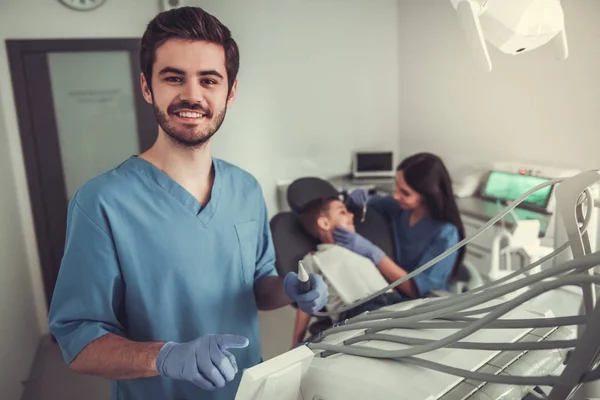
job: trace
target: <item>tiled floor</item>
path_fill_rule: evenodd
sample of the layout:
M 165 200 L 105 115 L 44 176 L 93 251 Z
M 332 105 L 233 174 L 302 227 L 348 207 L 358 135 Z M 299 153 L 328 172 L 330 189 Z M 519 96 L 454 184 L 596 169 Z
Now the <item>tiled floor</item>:
M 31 376 L 26 386 L 25 392 L 22 400 L 109 400 L 109 381 L 92 377 L 77 374 L 71 371 L 64 363 L 58 346 L 47 337 L 41 343 Z M 274 311 L 260 313 L 261 333 L 261 339 L 264 359 L 269 359 L 288 350 L 290 346 L 294 320 L 294 311 L 290 306 Z

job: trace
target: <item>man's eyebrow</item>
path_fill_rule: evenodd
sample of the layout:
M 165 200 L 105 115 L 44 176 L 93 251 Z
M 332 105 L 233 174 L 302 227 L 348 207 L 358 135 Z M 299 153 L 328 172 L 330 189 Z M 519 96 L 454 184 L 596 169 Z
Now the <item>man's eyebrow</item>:
M 180 75 L 185 75 L 185 72 L 179 69 L 172 67 L 164 67 L 159 73 L 159 75 L 163 75 L 168 73 L 172 73 Z
M 198 72 L 198 76 L 216 76 L 222 79 L 225 77 L 215 70 L 205 70 L 207 71 L 202 71 Z

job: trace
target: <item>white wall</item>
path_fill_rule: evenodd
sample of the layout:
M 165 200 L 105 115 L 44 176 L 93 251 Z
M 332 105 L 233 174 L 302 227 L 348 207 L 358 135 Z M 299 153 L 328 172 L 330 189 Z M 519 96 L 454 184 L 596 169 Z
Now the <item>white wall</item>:
M 600 167 L 600 160 L 597 153 L 600 148 L 600 53 L 598 42 L 600 35 L 600 0 L 563 0 L 571 56 L 565 61 L 555 61 L 551 45 L 516 57 L 503 54 L 492 48 L 493 71 L 489 74 L 480 72 L 470 57 L 453 8 L 448 0 L 402 0 L 399 4 L 400 89 L 401 147 L 405 154 L 423 150 L 436 152 L 448 159 L 450 164 L 497 160 L 516 160 L 587 169 Z
M 399 125 L 398 111 L 399 100 L 397 0 L 255 0 L 201 1 L 195 3 L 203 6 L 230 27 L 241 48 L 241 63 L 239 97 L 214 142 L 214 153 L 253 172 L 262 184 L 270 214 L 276 212 L 275 181 L 312 174 L 321 175 L 344 173 L 349 170 L 351 150 L 360 148 L 397 148 Z M 158 11 L 158 0 L 111 0 L 93 12 L 76 12 L 60 5 L 56 0 L 3 1 L 0 5 L 0 89 L 0 111 L 5 114 L 5 121 L 0 121 L 0 132 L 7 132 L 8 146 L 0 145 L 0 160 L 11 160 L 13 175 L 3 168 L 2 187 L 14 180 L 17 199 L 0 199 L 0 206 L 14 220 L 1 226 L 13 233 L 18 229 L 17 210 L 22 220 L 25 250 L 21 241 L 10 252 L 18 252 L 21 269 L 27 264 L 30 270 L 38 320 L 43 332 L 47 332 L 46 310 L 15 109 L 4 39 L 21 39 L 100 37 L 140 37 L 147 23 Z M 24 313 L 32 313 L 27 307 L 12 302 L 14 308 Z M 21 348 L 20 343 L 11 343 L 13 349 Z
M 216 136 L 214 147 L 215 153 L 235 162 L 253 172 L 263 185 L 270 213 L 275 212 L 275 184 L 277 180 L 312 175 L 342 174 L 349 172 L 351 150 L 365 148 L 396 148 L 398 141 L 398 55 L 397 0 L 254 0 L 203 1 L 196 0 L 196 4 L 206 7 L 228 25 L 239 44 L 241 52 L 240 84 L 237 103 L 229 113 L 222 132 Z

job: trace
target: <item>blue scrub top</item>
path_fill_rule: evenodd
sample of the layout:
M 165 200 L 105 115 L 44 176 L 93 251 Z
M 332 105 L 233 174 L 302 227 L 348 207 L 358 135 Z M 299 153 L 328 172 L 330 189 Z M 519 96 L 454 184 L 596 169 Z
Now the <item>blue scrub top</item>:
M 70 202 L 65 251 L 50 310 L 50 329 L 61 347 L 65 361 L 69 363 L 92 341 L 110 332 L 135 341 L 163 341 L 186 342 L 205 334 L 235 334 L 247 337 L 250 343 L 247 348 L 230 350 L 236 357 L 240 373 L 226 387 L 208 393 L 190 383 L 161 377 L 112 382 L 111 399 L 126 400 L 230 400 L 234 398 L 243 370 L 259 363 L 261 358 L 258 314 L 253 289 L 254 283 L 266 276 L 275 276 L 274 252 L 262 190 L 255 178 L 248 173 L 219 159 L 213 159 L 215 175 L 211 198 L 205 208 L 186 190 L 153 165 L 138 157 L 131 157 L 121 165 L 93 179 L 82 187 Z
M 390 196 L 380 197 L 376 196 L 369 200 L 369 205 L 385 216 L 390 223 L 394 240 L 395 260 L 398 265 L 409 273 L 430 261 L 460 241 L 458 230 L 456 226 L 450 223 L 437 221 L 430 218 L 423 219 L 409 228 L 410 211 L 402 210 L 396 200 Z M 447 290 L 448 278 L 455 264 L 458 255 L 456 252 L 414 277 L 413 280 L 419 292 L 419 297 L 426 297 L 431 290 Z

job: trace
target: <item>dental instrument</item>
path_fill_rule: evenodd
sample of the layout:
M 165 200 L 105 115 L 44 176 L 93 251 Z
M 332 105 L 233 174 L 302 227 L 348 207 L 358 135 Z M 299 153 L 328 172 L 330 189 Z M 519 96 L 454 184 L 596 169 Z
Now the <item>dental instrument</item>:
M 364 222 L 366 218 L 367 208 L 367 204 L 366 200 L 363 204 L 362 209 L 361 219 L 361 223 L 365 223 Z
M 299 289 L 300 293 L 306 293 L 310 291 L 311 287 L 310 278 L 303 265 L 303 263 L 301 259 L 298 264 L 298 273 Z

